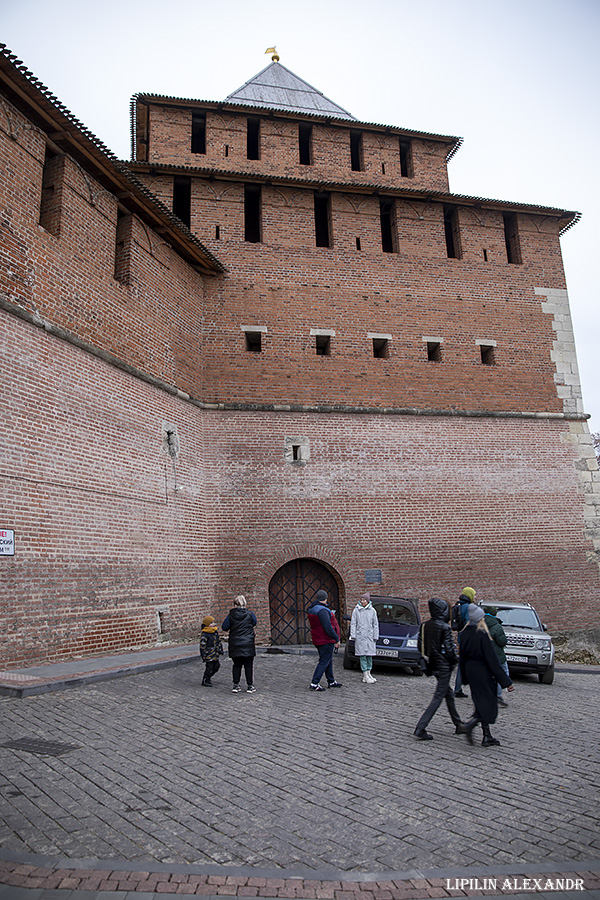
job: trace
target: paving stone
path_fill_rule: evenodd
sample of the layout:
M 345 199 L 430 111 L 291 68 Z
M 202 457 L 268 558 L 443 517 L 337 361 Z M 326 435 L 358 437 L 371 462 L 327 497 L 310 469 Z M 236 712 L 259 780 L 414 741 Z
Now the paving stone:
M 202 668 L 194 664 L 3 703 L 0 743 L 26 736 L 79 745 L 80 749 L 56 758 L 42 758 L 0 747 L 0 847 L 5 851 L 72 858 L 130 860 L 187 863 L 373 872 L 481 863 L 481 844 L 485 846 L 486 861 L 509 865 L 553 859 L 584 860 L 599 856 L 594 788 L 600 777 L 594 722 L 598 676 L 559 672 L 551 688 L 531 678 L 516 678 L 516 691 L 493 729 L 502 745 L 486 749 L 455 736 L 445 709 L 430 724 L 435 739 L 427 746 L 414 741 L 413 727 L 434 690 L 430 680 L 382 670 L 374 692 L 362 692 L 359 673 L 344 672 L 344 690 L 315 697 L 305 690 L 314 666 L 313 656 L 259 656 L 260 692 L 251 698 L 232 696 L 227 672 L 219 674 L 210 696 L 200 690 Z M 230 880 L 229 886 L 261 889 L 268 886 L 249 880 L 245 886 Z M 463 701 L 458 710 L 468 716 L 471 702 Z M 284 884 L 282 890 L 317 888 Z

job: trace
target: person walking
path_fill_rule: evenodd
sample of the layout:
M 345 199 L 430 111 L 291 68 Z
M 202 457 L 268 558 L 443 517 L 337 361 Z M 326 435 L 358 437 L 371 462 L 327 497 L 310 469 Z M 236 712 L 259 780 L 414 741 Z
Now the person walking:
M 468 606 L 473 603 L 476 595 L 475 589 L 471 587 L 464 587 L 459 597 L 453 608 L 451 629 L 457 632 L 457 639 L 460 653 L 460 643 L 461 639 L 460 634 L 468 623 Z M 462 676 L 460 666 L 457 669 L 454 691 L 454 696 L 464 698 L 468 696 L 462 689 Z
M 475 709 L 471 719 L 459 727 L 459 732 L 465 734 L 469 743 L 473 743 L 472 731 L 481 722 L 483 733 L 482 746 L 499 745 L 500 741 L 491 736 L 490 725 L 496 721 L 498 708 L 497 699 L 497 683 L 513 692 L 514 687 L 510 678 L 501 667 L 484 620 L 484 610 L 478 606 L 472 604 L 469 608 L 469 625 L 462 631 L 459 662 L 464 683 L 470 685 Z
M 372 684 L 377 682 L 372 673 L 373 657 L 376 653 L 376 642 L 379 636 L 379 623 L 376 611 L 371 602 L 370 593 L 364 593 L 351 615 L 350 638 L 355 641 L 355 653 L 359 658 L 361 670 L 363 674 L 362 683 Z
M 428 603 L 430 618 L 423 626 L 419 635 L 419 650 L 429 661 L 429 667 L 437 682 L 433 697 L 417 724 L 414 734 L 418 740 L 432 740 L 433 736 L 425 730 L 444 700 L 457 733 L 462 723 L 456 707 L 453 690 L 450 684 L 452 670 L 458 661 L 449 623 L 450 615 L 449 603 L 439 598 L 431 598 Z
M 320 589 L 306 611 L 311 629 L 311 639 L 319 654 L 319 661 L 315 669 L 310 686 L 310 690 L 317 691 L 325 690 L 320 684 L 321 677 L 325 674 L 329 688 L 338 688 L 343 686 L 335 680 L 332 663 L 334 650 L 339 649 L 341 635 L 340 628 L 335 616 L 335 612 L 328 607 L 328 596 L 326 591 Z
M 217 672 L 220 668 L 220 662 L 219 657 L 224 653 L 215 618 L 209 615 L 203 618 L 200 640 L 200 655 L 205 664 L 205 670 L 201 685 L 208 687 L 212 687 L 211 679 Z
M 489 606 L 485 608 L 485 616 L 484 620 L 486 624 L 492 640 L 497 657 L 503 670 L 508 677 L 509 670 L 504 648 L 507 643 L 507 637 L 504 631 L 501 621 L 497 616 L 497 608 Z M 497 688 L 498 704 L 507 708 L 508 704 L 503 698 L 503 689 L 498 682 Z
M 229 631 L 229 643 L 228 652 L 233 664 L 232 672 L 233 678 L 233 693 L 242 691 L 240 684 L 242 666 L 244 670 L 248 693 L 252 693 L 256 690 L 253 683 L 253 666 L 256 653 L 255 646 L 255 629 L 257 622 L 255 614 L 246 608 L 246 600 L 243 595 L 239 595 L 235 598 L 234 605 L 222 624 L 222 631 Z

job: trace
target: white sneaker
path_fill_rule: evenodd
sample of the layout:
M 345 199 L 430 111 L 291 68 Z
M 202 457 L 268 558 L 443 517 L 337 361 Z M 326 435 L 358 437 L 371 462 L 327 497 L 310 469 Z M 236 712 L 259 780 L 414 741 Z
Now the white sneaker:
M 377 680 L 374 678 L 370 671 L 368 673 L 367 671 L 368 679 L 368 683 L 376 683 Z
M 362 682 L 365 683 L 370 683 L 369 673 L 366 671 L 363 672 Z

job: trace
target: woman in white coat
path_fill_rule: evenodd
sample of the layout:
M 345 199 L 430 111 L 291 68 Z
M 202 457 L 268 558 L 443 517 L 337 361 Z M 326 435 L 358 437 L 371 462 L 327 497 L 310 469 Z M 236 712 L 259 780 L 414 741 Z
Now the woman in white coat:
M 359 657 L 361 669 L 363 673 L 363 682 L 370 684 L 377 682 L 371 673 L 373 657 L 376 653 L 376 641 L 379 636 L 379 624 L 377 614 L 371 602 L 369 593 L 365 593 L 352 613 L 350 631 L 350 638 L 355 641 L 355 654 Z

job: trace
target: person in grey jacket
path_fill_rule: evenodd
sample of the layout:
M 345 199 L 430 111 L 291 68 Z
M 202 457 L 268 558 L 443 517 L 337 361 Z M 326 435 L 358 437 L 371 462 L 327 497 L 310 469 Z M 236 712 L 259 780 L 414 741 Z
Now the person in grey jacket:
M 376 642 L 379 636 L 379 623 L 376 611 L 371 602 L 369 593 L 365 593 L 353 611 L 351 619 L 350 632 L 350 638 L 355 640 L 355 654 L 359 657 L 361 669 L 363 675 L 362 682 L 370 684 L 375 683 L 376 679 L 371 675 L 373 657 L 376 653 Z
M 445 700 L 451 718 L 455 726 L 455 733 L 462 733 L 463 724 L 457 711 L 453 690 L 450 684 L 452 670 L 458 661 L 449 623 L 450 611 L 448 603 L 441 598 L 431 598 L 428 604 L 431 618 L 424 625 L 419 636 L 419 650 L 428 659 L 431 672 L 436 678 L 437 684 L 432 700 L 419 720 L 415 729 L 414 734 L 419 741 L 432 740 L 433 736 L 425 730 L 427 726 L 442 703 Z

